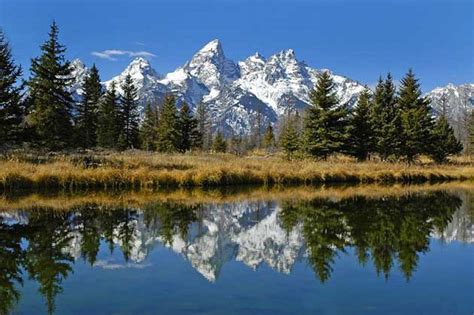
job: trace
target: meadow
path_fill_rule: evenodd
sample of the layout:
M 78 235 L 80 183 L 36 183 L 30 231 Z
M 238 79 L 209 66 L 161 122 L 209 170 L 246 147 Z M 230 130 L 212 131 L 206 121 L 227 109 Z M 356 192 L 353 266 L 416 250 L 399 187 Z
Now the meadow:
M 215 187 L 235 185 L 252 185 L 281 186 L 350 183 L 416 183 L 474 180 L 474 164 L 472 158 L 464 157 L 455 158 L 450 163 L 438 165 L 427 159 L 422 159 L 414 164 L 384 162 L 380 161 L 357 162 L 349 157 L 335 156 L 324 161 L 309 159 L 304 159 L 288 161 L 279 155 L 254 155 L 242 157 L 229 154 L 198 154 L 172 155 L 152 153 L 140 151 L 129 151 L 121 153 L 105 152 L 97 152 L 86 154 L 65 154 L 43 155 L 31 153 L 16 153 L 5 155 L 0 158 L 0 189 L 6 190 L 27 189 L 41 190 L 50 189 L 150 189 L 173 187 Z

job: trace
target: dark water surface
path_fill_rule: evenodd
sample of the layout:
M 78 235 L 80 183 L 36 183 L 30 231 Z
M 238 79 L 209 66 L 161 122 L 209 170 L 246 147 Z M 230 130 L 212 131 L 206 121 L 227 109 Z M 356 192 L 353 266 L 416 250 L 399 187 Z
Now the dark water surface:
M 371 196 L 324 197 L 284 200 L 269 196 L 259 200 L 200 203 L 196 200 L 148 202 L 140 206 L 117 207 L 86 200 L 62 209 L 37 202 L 38 206 L 11 205 L 0 213 L 0 314 L 216 314 L 474 314 L 474 195 L 468 191 L 440 190 L 393 195 L 388 190 L 386 194 Z

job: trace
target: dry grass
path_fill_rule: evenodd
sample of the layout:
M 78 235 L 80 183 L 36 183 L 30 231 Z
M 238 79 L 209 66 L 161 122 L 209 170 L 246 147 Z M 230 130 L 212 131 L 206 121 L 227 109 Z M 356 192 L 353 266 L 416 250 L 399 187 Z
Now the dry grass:
M 236 157 L 232 155 L 166 155 L 142 152 L 128 152 L 126 153 L 113 153 L 94 156 L 95 166 L 84 166 L 84 156 L 57 156 L 44 159 L 35 159 L 31 157 L 15 156 L 0 160 L 0 189 L 82 189 L 86 188 L 103 189 L 184 187 L 209 187 L 250 184 L 267 185 L 284 185 L 334 183 L 415 183 L 454 180 L 474 180 L 474 163 L 470 158 L 459 159 L 448 165 L 436 165 L 426 161 L 422 161 L 415 165 L 400 163 L 371 162 L 357 163 L 347 158 L 333 158 L 327 161 L 302 160 L 287 161 L 279 157 Z
M 401 196 L 415 193 L 435 191 L 470 192 L 474 191 L 474 183 L 465 181 L 434 184 L 408 185 L 399 184 L 389 185 L 381 185 L 375 184 L 347 186 L 305 186 L 284 188 L 274 187 L 256 187 L 244 189 L 228 190 L 183 189 L 150 191 L 152 190 L 130 191 L 118 193 L 97 192 L 78 193 L 60 192 L 52 194 L 45 194 L 37 193 L 22 195 L 6 195 L 0 196 L 0 211 L 32 210 L 46 208 L 57 210 L 66 210 L 87 205 L 97 205 L 105 208 L 120 207 L 127 207 L 140 208 L 148 204 L 158 202 L 170 202 L 188 205 L 205 204 L 218 204 L 245 201 L 253 202 L 274 200 L 278 201 L 309 200 L 317 198 L 328 198 L 336 200 L 358 196 L 363 196 L 367 198 L 379 198 L 387 196 Z

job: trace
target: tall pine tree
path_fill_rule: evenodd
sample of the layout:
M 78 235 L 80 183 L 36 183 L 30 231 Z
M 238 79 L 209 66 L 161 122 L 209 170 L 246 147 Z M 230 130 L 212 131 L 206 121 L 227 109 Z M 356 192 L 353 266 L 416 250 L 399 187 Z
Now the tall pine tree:
M 461 152 L 463 148 L 461 143 L 457 140 L 454 134 L 454 130 L 452 128 L 449 124 L 445 116 L 441 115 L 438 119 L 432 131 L 431 140 L 429 153 L 433 160 L 438 163 L 445 163 L 448 156 L 457 154 Z
M 418 155 L 429 152 L 432 141 L 431 137 L 434 126 L 433 120 L 431 114 L 430 102 L 428 98 L 423 97 L 420 86 L 411 69 L 410 69 L 401 82 L 398 100 L 398 103 L 401 114 L 401 119 L 403 131 L 402 136 L 402 153 L 405 155 L 408 162 L 413 162 Z
M 159 112 L 158 136 L 157 143 L 157 150 L 161 152 L 165 152 L 169 153 L 177 151 L 178 147 L 179 128 L 178 123 L 178 117 L 175 98 L 171 95 L 167 95 L 164 100 Z
M 119 111 L 119 115 L 121 123 L 120 138 L 120 149 L 131 149 L 139 147 L 139 117 L 137 97 L 137 90 L 133 83 L 131 75 L 127 74 L 121 87 L 123 94 L 120 100 Z
M 22 101 L 22 95 L 23 85 L 21 81 L 22 70 L 20 66 L 16 66 L 12 57 L 11 50 L 2 30 L 0 28 L 0 145 L 17 144 L 21 143 L 22 139 L 22 125 L 25 112 L 24 105 Z
M 178 130 L 179 134 L 177 148 L 179 152 L 185 152 L 193 148 L 199 148 L 202 144 L 202 138 L 199 131 L 198 126 L 198 122 L 193 116 L 187 103 L 183 102 L 179 113 L 178 122 Z
M 348 112 L 345 106 L 340 106 L 335 93 L 334 83 L 328 72 L 323 72 L 319 77 L 315 89 L 310 93 L 311 106 L 309 106 L 306 113 L 304 129 L 304 142 L 305 150 L 311 155 L 315 157 L 327 158 L 331 154 L 344 151 L 348 137 L 348 119 Z
M 467 154 L 472 155 L 470 156 L 474 155 L 474 111 L 471 111 L 469 118 L 469 122 L 468 127 L 469 128 L 468 133 L 468 141 Z
M 379 80 L 374 93 L 371 115 L 375 130 L 375 144 L 377 152 L 384 161 L 390 157 L 397 158 L 400 156 L 402 143 L 401 135 L 402 131 L 400 111 L 397 105 L 396 90 L 391 74 L 388 73 L 385 81 Z
M 295 154 L 300 148 L 301 141 L 300 140 L 300 133 L 298 127 L 298 121 L 299 117 L 296 115 L 287 114 L 289 115 L 281 122 L 279 140 L 279 144 L 280 148 L 284 151 L 287 159 L 289 160 L 293 158 Z
M 97 135 L 97 144 L 99 147 L 112 149 L 117 147 L 119 129 L 118 106 L 118 98 L 116 88 L 116 83 L 112 82 L 109 87 L 102 99 L 100 103 L 99 110 L 98 118 Z
M 156 106 L 151 106 L 148 102 L 145 108 L 144 120 L 140 128 L 140 141 L 142 150 L 152 151 L 156 150 L 157 132 L 159 118 L 158 113 Z
M 58 27 L 54 21 L 50 27 L 49 38 L 41 47 L 42 55 L 32 60 L 31 70 L 31 76 L 28 83 L 30 95 L 30 113 L 27 121 L 32 125 L 36 133 L 38 143 L 44 147 L 53 150 L 62 149 L 69 146 L 72 134 L 72 117 L 71 113 L 73 102 L 69 89 L 72 80 L 70 64 L 65 58 L 65 47 L 58 42 Z
M 350 151 L 359 161 L 363 161 L 367 159 L 370 153 L 374 151 L 374 129 L 370 118 L 371 108 L 371 96 L 369 91 L 366 88 L 359 96 L 357 106 L 354 110 L 351 119 L 351 128 L 350 130 L 351 134 L 349 142 L 350 142 Z
M 202 142 L 201 149 L 205 151 L 209 151 L 212 141 L 212 135 L 210 131 L 211 129 L 211 123 L 209 111 L 207 105 L 201 102 L 196 109 L 196 118 L 198 122 L 198 131 L 201 136 Z
M 83 91 L 82 100 L 77 106 L 76 129 L 77 135 L 76 139 L 77 143 L 75 144 L 85 148 L 90 148 L 96 146 L 97 142 L 97 130 L 99 107 L 100 100 L 102 96 L 102 88 L 98 69 L 94 64 L 85 79 L 82 87 Z

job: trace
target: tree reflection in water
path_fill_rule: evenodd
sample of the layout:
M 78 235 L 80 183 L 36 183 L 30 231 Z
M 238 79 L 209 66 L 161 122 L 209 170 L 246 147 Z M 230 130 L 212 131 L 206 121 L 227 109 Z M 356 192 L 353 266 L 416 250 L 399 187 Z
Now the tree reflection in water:
M 461 199 L 455 195 L 445 192 L 431 192 L 407 196 L 372 199 L 360 196 L 336 201 L 325 199 L 316 199 L 311 201 L 288 204 L 283 204 L 280 216 L 284 228 L 289 231 L 301 222 L 303 226 L 303 233 L 308 252 L 308 260 L 319 279 L 323 282 L 329 279 L 337 252 L 344 252 L 347 247 L 353 247 L 360 263 L 365 266 L 370 256 L 378 274 L 383 273 L 384 277 L 388 278 L 395 259 L 399 264 L 400 268 L 408 281 L 417 265 L 419 254 L 428 251 L 430 234 L 435 230 L 443 230 L 450 220 L 452 215 L 462 203 Z
M 8 314 L 21 297 L 19 288 L 27 275 L 39 284 L 39 291 L 43 296 L 49 313 L 54 313 L 56 296 L 62 292 L 62 284 L 73 270 L 75 259 L 68 249 L 74 236 L 79 240 L 80 257 L 92 267 L 96 262 L 101 243 L 107 243 L 111 253 L 118 245 L 126 261 L 130 259 L 134 244 L 144 231 L 165 245 L 171 245 L 176 236 L 187 239 L 190 226 L 195 223 L 200 233 L 206 233 L 200 229 L 204 218 L 205 205 L 189 205 L 167 202 L 149 204 L 142 209 L 112 208 L 89 204 L 63 211 L 44 208 L 29 211 L 0 214 L 0 314 Z M 308 262 L 322 283 L 330 279 L 336 256 L 352 247 L 360 263 L 364 265 L 372 261 L 378 273 L 388 279 L 391 270 L 396 262 L 408 281 L 416 269 L 420 253 L 428 252 L 431 233 L 436 230 L 442 231 L 450 221 L 453 214 L 463 202 L 456 194 L 440 191 L 394 197 L 389 196 L 377 199 L 359 196 L 337 200 L 321 198 L 308 201 L 282 202 L 278 214 L 278 223 L 289 233 L 298 227 L 304 237 Z M 252 218 L 249 222 L 260 222 L 266 213 L 259 211 L 249 214 Z

